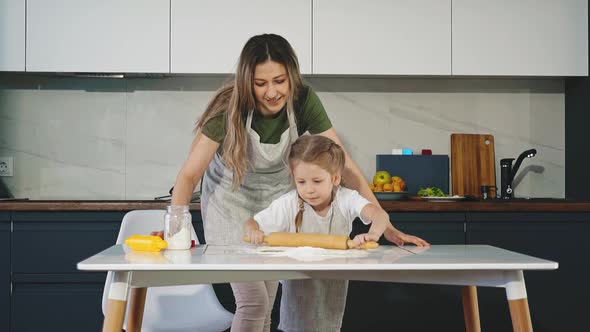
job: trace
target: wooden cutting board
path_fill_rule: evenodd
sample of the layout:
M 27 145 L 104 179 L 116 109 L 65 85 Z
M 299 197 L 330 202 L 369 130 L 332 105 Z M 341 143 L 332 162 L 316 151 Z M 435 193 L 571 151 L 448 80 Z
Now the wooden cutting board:
M 451 134 L 451 161 L 452 195 L 473 195 L 482 199 L 481 188 L 482 185 L 496 186 L 495 161 L 494 136 L 487 134 Z M 493 190 L 491 194 L 494 198 L 497 191 Z

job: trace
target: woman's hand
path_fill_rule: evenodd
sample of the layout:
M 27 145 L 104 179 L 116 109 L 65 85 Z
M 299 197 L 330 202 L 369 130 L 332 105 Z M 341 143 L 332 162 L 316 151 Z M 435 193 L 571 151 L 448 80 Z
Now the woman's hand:
M 153 231 L 149 234 L 153 236 L 158 236 L 163 239 L 164 239 L 164 230 L 159 230 L 161 231 Z
M 263 244 L 265 233 L 258 229 L 250 229 L 246 231 L 246 236 L 250 243 L 256 245 L 258 245 Z
M 406 243 L 411 243 L 416 245 L 420 247 L 426 246 L 430 246 L 430 243 L 418 237 L 406 234 L 394 228 L 395 229 L 389 229 L 385 231 L 384 235 L 387 240 L 399 246 L 403 246 Z
M 378 242 L 380 236 L 377 235 L 372 233 L 363 233 L 355 236 L 352 241 L 355 248 L 359 247 L 367 242 L 373 241 Z

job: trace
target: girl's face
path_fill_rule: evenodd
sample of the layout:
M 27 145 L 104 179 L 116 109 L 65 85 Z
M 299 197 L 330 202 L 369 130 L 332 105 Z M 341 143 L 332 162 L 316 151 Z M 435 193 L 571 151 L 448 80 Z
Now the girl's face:
M 299 161 L 294 164 L 292 170 L 294 179 L 298 193 L 303 200 L 309 204 L 316 210 L 321 210 L 330 205 L 334 186 L 340 185 L 341 174 L 331 174 L 327 171 L 316 164 Z
M 258 110 L 261 112 L 264 117 L 270 117 L 280 112 L 286 104 L 290 91 L 290 84 L 285 66 L 279 63 L 270 60 L 260 64 L 255 67 L 253 88 Z

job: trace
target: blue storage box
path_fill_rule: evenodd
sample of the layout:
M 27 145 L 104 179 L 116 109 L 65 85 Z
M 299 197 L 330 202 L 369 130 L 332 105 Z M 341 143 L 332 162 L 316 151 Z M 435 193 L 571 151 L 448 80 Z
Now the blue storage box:
M 440 188 L 447 194 L 449 193 L 449 155 L 376 155 L 376 171 L 386 170 L 393 176 L 399 176 L 405 180 L 409 195 L 416 195 L 418 190 L 422 187 L 430 187 L 434 186 Z

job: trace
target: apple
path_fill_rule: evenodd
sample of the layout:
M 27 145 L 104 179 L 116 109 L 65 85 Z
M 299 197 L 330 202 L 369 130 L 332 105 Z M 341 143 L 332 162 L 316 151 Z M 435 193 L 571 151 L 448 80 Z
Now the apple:
M 384 185 L 388 183 L 391 183 L 391 174 L 387 171 L 378 171 L 375 175 L 373 179 L 373 182 L 375 186 L 380 185 Z
M 392 178 L 391 180 L 393 184 L 393 191 L 395 192 L 406 191 L 407 189 L 407 187 L 406 183 L 401 177 L 397 176 L 392 176 Z

